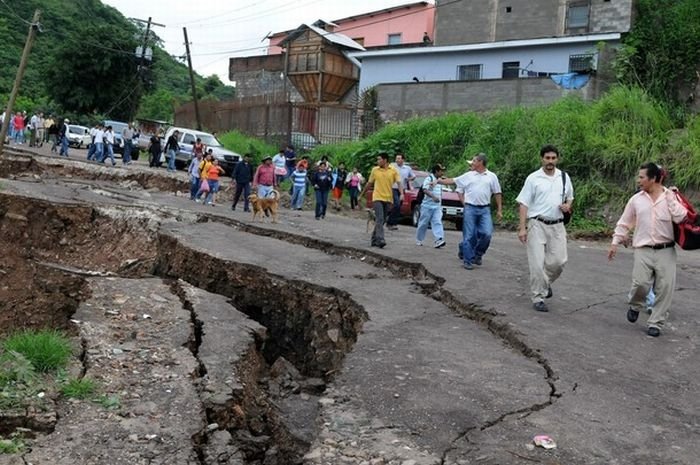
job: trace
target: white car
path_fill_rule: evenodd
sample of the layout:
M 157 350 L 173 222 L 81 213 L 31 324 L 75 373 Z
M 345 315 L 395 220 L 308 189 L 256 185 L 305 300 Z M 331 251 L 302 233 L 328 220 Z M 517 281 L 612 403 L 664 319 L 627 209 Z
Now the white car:
M 212 134 L 187 128 L 175 127 L 170 127 L 163 138 L 163 147 L 171 135 L 177 130 L 179 134 L 178 141 L 180 149 L 176 156 L 175 166 L 179 169 L 186 169 L 192 159 L 193 153 L 193 145 L 199 137 L 207 149 L 212 149 L 213 156 L 218 159 L 221 167 L 225 170 L 226 174 L 230 176 L 237 163 L 242 159 L 241 155 L 232 151 L 225 149 L 221 143 Z M 164 150 L 160 160 L 167 164 L 166 159 L 167 155 Z
M 69 125 L 67 134 L 69 142 L 69 147 L 82 148 L 87 148 L 92 141 L 92 139 L 89 133 L 89 128 L 83 126 L 77 125 Z

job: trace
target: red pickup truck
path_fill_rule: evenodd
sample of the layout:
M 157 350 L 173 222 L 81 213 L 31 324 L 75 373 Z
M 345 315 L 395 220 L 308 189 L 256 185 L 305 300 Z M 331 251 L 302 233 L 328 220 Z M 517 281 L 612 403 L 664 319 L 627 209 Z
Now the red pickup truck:
M 429 173 L 424 171 L 412 170 L 416 178 L 412 181 L 408 182 L 409 185 L 405 187 L 403 200 L 400 207 L 401 218 L 405 220 L 410 218 L 413 225 L 417 226 L 420 215 L 420 206 L 416 200 L 419 190 Z M 453 220 L 458 230 L 462 230 L 463 214 L 463 205 L 459 199 L 459 195 L 454 191 L 452 186 L 443 186 L 442 201 L 443 219 Z M 366 193 L 367 203 L 367 208 L 372 208 L 372 189 L 368 189 Z

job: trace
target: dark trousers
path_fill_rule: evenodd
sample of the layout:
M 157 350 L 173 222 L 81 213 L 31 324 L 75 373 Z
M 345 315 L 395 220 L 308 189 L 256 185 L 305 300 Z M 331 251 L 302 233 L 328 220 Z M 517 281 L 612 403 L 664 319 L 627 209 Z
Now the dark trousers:
M 358 197 L 359 191 L 357 187 L 350 187 L 349 190 L 350 199 L 350 203 L 351 209 L 355 209 L 359 204 L 358 201 Z
M 327 206 L 329 191 L 319 189 L 315 191 L 316 200 L 315 215 L 316 218 L 325 217 Z
M 248 196 L 249 198 L 251 188 L 249 183 L 236 183 L 236 189 L 233 201 L 232 208 L 236 209 L 235 208 L 240 198 L 241 194 L 245 195 L 244 196 L 244 211 L 249 211 L 249 201 Z
M 400 191 L 397 189 L 392 189 L 393 199 L 393 203 L 391 206 L 391 210 L 387 221 L 387 225 L 392 226 L 399 224 L 400 214 Z
M 375 214 L 375 227 L 372 235 L 371 244 L 377 246 L 385 246 L 384 231 L 384 224 L 391 207 L 391 202 L 373 201 L 373 207 Z

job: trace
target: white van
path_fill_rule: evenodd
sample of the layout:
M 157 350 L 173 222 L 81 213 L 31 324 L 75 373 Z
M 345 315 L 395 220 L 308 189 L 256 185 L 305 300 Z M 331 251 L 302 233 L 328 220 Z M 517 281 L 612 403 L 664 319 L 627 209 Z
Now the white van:
M 202 142 L 206 147 L 205 154 L 207 149 L 211 149 L 215 158 L 219 160 L 220 166 L 230 175 L 238 162 L 242 159 L 242 156 L 232 151 L 225 149 L 223 146 L 212 134 L 187 128 L 175 127 L 170 127 L 166 133 L 163 142 L 165 145 L 170 137 L 175 131 L 179 132 L 178 142 L 180 146 L 180 150 L 176 153 L 176 168 L 183 169 L 188 166 L 193 156 L 193 147 L 198 137 Z M 162 156 L 167 157 L 166 152 Z

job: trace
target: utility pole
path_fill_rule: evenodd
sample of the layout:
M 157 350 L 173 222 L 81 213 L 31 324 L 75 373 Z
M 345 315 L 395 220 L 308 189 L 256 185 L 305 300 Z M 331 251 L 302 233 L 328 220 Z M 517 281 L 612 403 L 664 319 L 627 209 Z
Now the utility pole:
M 189 44 L 186 27 L 183 27 L 184 38 L 185 42 L 187 59 L 192 92 L 193 101 L 194 105 L 196 122 L 196 129 L 200 131 L 202 130 L 202 126 L 201 121 L 199 110 L 193 71 L 191 58 Z
M 9 124 L 13 109 L 28 60 L 29 56 L 36 34 L 39 29 L 39 23 L 41 15 L 41 11 L 37 9 L 30 25 L 28 34 L 17 72 L 15 81 L 6 107 L 5 116 L 0 133 L 0 153 L 2 152 Z
M 144 35 L 140 53 L 139 53 L 137 47 L 136 55 L 139 59 L 137 71 L 143 82 L 145 79 L 145 75 L 143 71 L 146 67 L 146 61 L 153 59 L 147 55 L 148 42 L 152 25 L 162 27 L 167 27 L 163 24 L 155 23 L 152 21 L 152 17 L 149 17 L 147 21 L 136 18 L 130 18 L 131 20 L 142 23 L 146 23 L 146 29 Z M 134 115 L 136 111 L 136 104 L 139 102 L 133 102 L 132 108 L 129 117 L 129 121 L 133 120 Z

